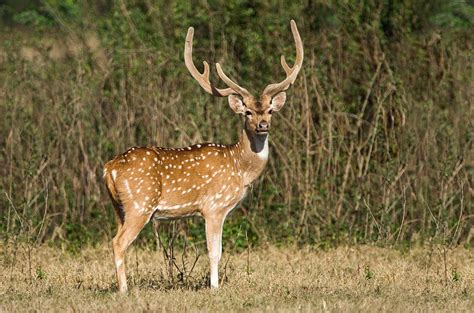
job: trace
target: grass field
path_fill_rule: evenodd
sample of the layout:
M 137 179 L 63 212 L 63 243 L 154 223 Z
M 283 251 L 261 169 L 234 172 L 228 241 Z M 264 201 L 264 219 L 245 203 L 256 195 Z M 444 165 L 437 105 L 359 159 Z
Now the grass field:
M 117 294 L 112 262 L 111 250 L 107 247 L 86 249 L 74 256 L 56 249 L 44 247 L 32 249 L 18 247 L 3 247 L 0 275 L 0 311 L 10 312 L 29 311 L 177 311 L 333 311 L 468 311 L 474 307 L 474 257 L 472 250 L 461 248 L 451 250 L 440 247 L 417 248 L 405 251 L 369 246 L 345 247 L 324 251 L 308 248 L 298 249 L 269 247 L 265 249 L 249 250 L 236 254 L 224 253 L 221 269 L 223 276 L 222 288 L 216 292 L 207 287 L 208 271 L 207 257 L 202 252 L 190 276 L 189 269 L 195 259 L 191 252 L 187 257 L 188 264 L 187 274 L 183 276 L 174 271 L 172 281 L 162 252 L 131 248 L 128 257 L 128 279 L 131 290 L 128 296 Z M 182 268 L 182 255 L 177 255 L 176 260 L 178 267 Z

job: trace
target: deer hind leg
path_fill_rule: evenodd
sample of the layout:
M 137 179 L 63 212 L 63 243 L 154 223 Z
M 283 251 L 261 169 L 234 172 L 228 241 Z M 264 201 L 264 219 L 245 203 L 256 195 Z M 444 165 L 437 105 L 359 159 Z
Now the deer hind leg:
M 107 169 L 103 169 L 105 173 L 104 178 L 108 193 L 112 202 L 114 208 L 115 214 L 118 230 L 120 229 L 124 221 L 124 208 L 117 191 L 114 180 L 111 173 Z
M 125 269 L 125 254 L 126 250 L 129 246 L 132 243 L 149 220 L 152 214 L 152 213 L 144 215 L 140 215 L 126 214 L 123 223 L 118 229 L 117 233 L 112 242 L 113 246 L 114 258 L 118 283 L 119 291 L 123 293 L 128 291 L 127 285 Z

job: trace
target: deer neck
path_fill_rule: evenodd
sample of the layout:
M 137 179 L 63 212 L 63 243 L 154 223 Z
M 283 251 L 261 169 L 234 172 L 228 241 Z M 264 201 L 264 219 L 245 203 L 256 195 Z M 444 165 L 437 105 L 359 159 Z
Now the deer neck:
M 237 145 L 238 145 L 240 149 L 239 157 L 240 168 L 242 172 L 245 186 L 250 184 L 259 177 L 267 162 L 269 153 L 268 140 L 268 134 L 262 135 L 258 135 L 248 130 L 244 129 Z

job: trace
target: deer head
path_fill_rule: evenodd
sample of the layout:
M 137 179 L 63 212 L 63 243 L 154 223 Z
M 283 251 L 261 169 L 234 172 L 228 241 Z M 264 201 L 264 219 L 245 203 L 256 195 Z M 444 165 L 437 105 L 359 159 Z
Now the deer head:
M 259 98 L 256 98 L 248 92 L 248 90 L 242 87 L 229 78 L 223 71 L 219 63 L 215 63 L 219 78 L 229 87 L 224 89 L 217 88 L 211 85 L 209 78 L 210 71 L 208 62 L 204 61 L 204 72 L 200 73 L 193 63 L 192 56 L 192 47 L 194 31 L 193 27 L 189 27 L 186 39 L 184 56 L 186 65 L 191 74 L 205 91 L 214 96 L 221 97 L 228 97 L 229 105 L 234 112 L 245 116 L 245 130 L 257 135 L 266 135 L 270 129 L 272 113 L 280 110 L 285 103 L 286 97 L 285 91 L 293 84 L 302 66 L 303 58 L 303 45 L 295 21 L 291 20 L 291 28 L 295 43 L 296 49 L 296 60 L 293 67 L 288 66 L 284 56 L 281 56 L 281 64 L 285 71 L 287 76 L 283 81 L 266 86 Z

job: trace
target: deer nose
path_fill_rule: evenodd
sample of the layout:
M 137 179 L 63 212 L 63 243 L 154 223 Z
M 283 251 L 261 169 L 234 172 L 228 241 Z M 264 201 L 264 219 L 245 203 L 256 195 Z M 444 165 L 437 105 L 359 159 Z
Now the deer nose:
M 262 121 L 260 122 L 259 122 L 258 126 L 258 130 L 263 131 L 267 131 L 269 126 L 268 122 L 266 121 Z

